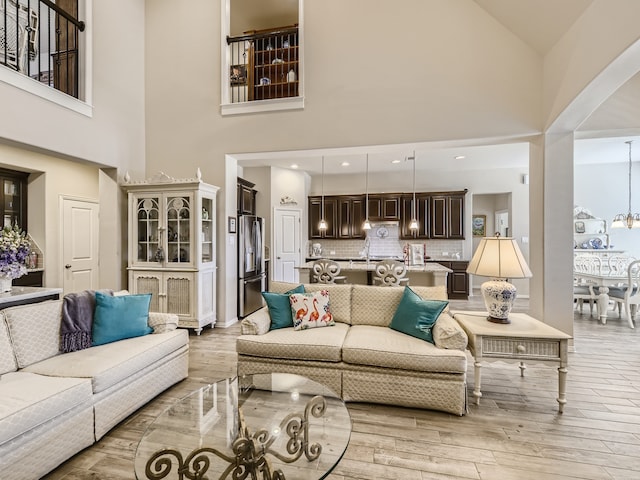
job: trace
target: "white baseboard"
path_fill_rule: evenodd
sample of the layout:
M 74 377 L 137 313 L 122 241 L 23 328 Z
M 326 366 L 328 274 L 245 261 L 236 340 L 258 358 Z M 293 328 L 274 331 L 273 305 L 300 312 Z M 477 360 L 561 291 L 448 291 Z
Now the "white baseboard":
M 228 328 L 235 324 L 239 321 L 237 317 L 233 317 L 224 322 L 218 321 L 215 323 L 214 328 Z

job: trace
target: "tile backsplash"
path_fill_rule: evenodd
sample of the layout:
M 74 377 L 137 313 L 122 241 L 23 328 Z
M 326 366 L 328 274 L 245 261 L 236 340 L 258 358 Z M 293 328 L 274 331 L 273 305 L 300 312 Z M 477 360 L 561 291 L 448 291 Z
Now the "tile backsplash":
M 408 243 L 424 243 L 426 255 L 433 258 L 453 257 L 456 253 L 460 253 L 460 258 L 464 258 L 463 246 L 464 240 L 400 240 L 399 235 L 399 226 L 395 224 L 386 224 L 375 226 L 368 232 L 367 237 L 369 245 L 369 255 L 377 257 L 402 257 L 404 245 Z M 322 256 L 344 258 L 365 256 L 367 240 L 363 239 L 345 240 L 308 240 L 307 254 L 311 255 L 311 245 L 318 243 L 322 246 Z

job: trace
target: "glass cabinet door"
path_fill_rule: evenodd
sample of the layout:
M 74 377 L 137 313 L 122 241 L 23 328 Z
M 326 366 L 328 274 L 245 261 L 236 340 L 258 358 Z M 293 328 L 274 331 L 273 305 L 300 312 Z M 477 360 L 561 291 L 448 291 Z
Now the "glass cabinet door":
M 134 227 L 137 231 L 137 253 L 136 257 L 138 262 L 155 262 L 162 261 L 162 255 L 160 220 L 160 198 L 157 196 L 141 196 L 135 198 L 136 206 L 136 221 Z
M 27 225 L 21 225 L 22 217 L 22 213 L 21 190 L 22 182 L 13 179 L 3 178 L 2 181 L 3 205 L 3 226 L 12 226 L 17 224 L 19 227 L 24 229 Z
M 201 220 L 202 230 L 200 234 L 201 240 L 201 263 L 208 263 L 213 261 L 213 248 L 214 244 L 213 231 L 213 219 L 214 215 L 213 208 L 213 200 L 210 198 L 202 197 L 202 209 Z
M 167 241 L 167 256 L 166 261 L 170 263 L 186 264 L 191 263 L 192 240 L 191 236 L 192 224 L 192 218 L 196 218 L 192 215 L 193 200 L 190 195 L 172 195 L 166 197 L 166 209 L 167 223 L 166 227 Z

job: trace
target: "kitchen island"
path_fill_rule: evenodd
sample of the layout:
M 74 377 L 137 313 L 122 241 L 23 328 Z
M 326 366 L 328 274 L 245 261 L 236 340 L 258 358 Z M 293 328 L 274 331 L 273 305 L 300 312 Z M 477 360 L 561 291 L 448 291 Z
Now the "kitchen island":
M 447 285 L 447 276 L 452 270 L 437 263 L 433 263 L 429 262 L 424 265 L 407 267 L 407 275 L 409 279 L 409 285 L 430 286 L 443 285 Z M 346 276 L 346 283 L 372 285 L 376 261 L 336 261 L 341 269 L 340 275 Z M 310 261 L 297 268 L 300 270 L 300 283 L 312 283 L 311 276 L 311 272 L 314 262 Z

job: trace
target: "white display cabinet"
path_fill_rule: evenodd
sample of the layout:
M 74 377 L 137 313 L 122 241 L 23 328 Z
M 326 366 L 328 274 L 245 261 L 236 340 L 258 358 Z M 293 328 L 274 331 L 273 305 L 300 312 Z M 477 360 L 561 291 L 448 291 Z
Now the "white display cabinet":
M 209 325 L 213 327 L 216 321 L 216 278 L 215 227 L 216 197 L 219 187 L 202 183 L 199 172 L 195 178 L 176 179 L 161 173 L 144 181 L 134 182 L 125 177 L 122 187 L 128 192 L 129 230 L 128 272 L 129 276 L 129 290 L 133 293 L 152 293 L 150 310 L 178 314 L 180 327 L 194 328 L 199 335 L 204 326 Z

